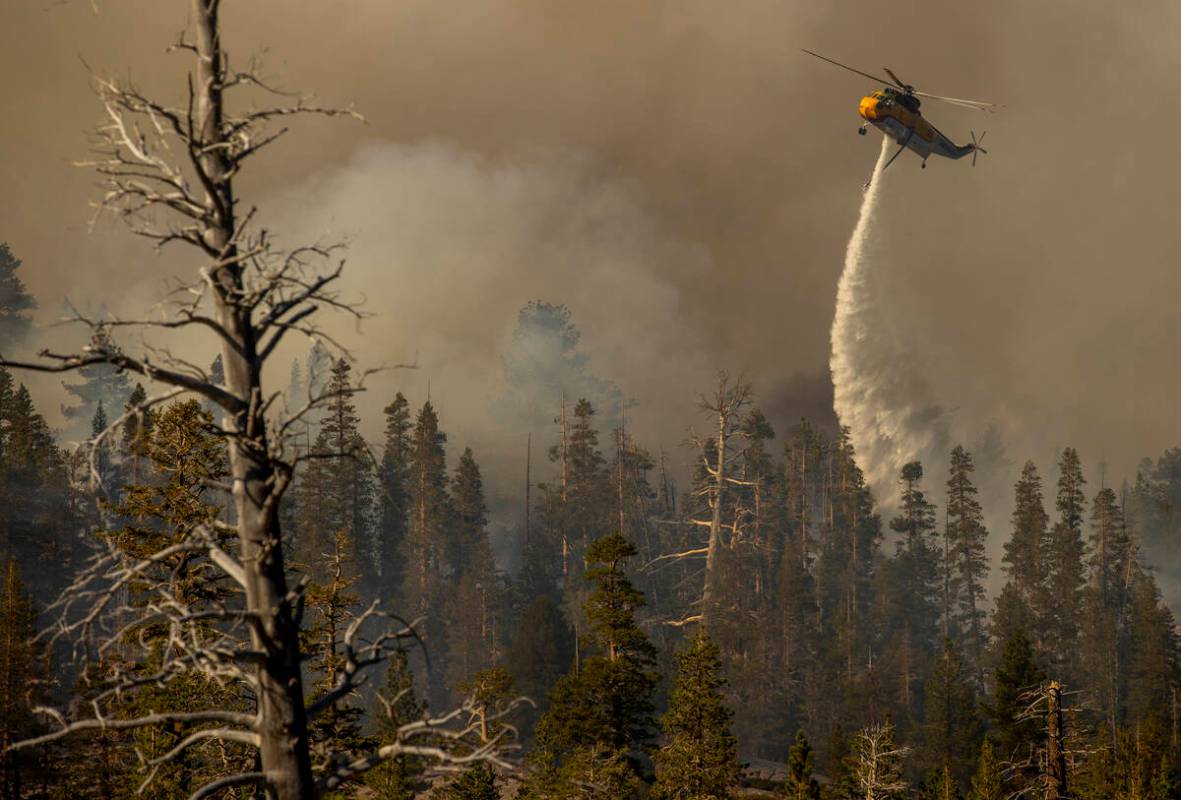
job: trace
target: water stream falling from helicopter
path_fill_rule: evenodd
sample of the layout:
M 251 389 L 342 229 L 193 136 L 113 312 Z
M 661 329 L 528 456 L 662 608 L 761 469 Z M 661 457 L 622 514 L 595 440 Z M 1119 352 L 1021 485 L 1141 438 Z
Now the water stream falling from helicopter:
M 875 226 L 878 203 L 883 190 L 884 168 L 894 141 L 884 136 L 881 151 L 868 186 L 864 191 L 859 216 L 847 246 L 844 268 L 838 285 L 837 302 L 832 329 L 830 366 L 834 385 L 834 408 L 843 426 L 849 426 L 858 461 L 876 498 L 887 507 L 893 505 L 895 480 L 902 464 L 920 458 L 926 467 L 940 464 L 936 457 L 949 451 L 948 421 L 940 407 L 931 401 L 930 391 L 913 350 L 894 332 L 889 305 L 881 292 L 884 248 L 875 248 Z M 939 485 L 928 479 L 927 486 Z

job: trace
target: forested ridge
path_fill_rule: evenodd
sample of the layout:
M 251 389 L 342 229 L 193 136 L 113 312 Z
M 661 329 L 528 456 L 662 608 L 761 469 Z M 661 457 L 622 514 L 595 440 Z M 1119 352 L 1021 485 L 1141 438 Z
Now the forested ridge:
M 291 582 L 307 581 L 301 636 L 307 702 L 327 698 L 331 709 L 310 727 L 311 741 L 348 753 L 381 743 L 394 727 L 474 698 L 485 709 L 522 694 L 536 703 L 486 724 L 513 727 L 515 770 L 468 767 L 459 778 L 438 777 L 425 759 L 402 756 L 332 790 L 332 796 L 400 798 L 431 790 L 445 797 L 723 797 L 757 789 L 796 798 L 1178 797 L 1177 632 L 1146 555 L 1175 538 L 1176 451 L 1169 451 L 1118 487 L 1087 484 L 1079 455 L 1067 446 L 1046 476 L 1030 461 L 1013 475 L 1012 516 L 1003 531 L 986 528 L 972 453 L 958 445 L 948 455 L 946 486 L 930 487 L 918 462 L 902 467 L 889 519 L 881 518 L 844 431 L 830 438 L 807 421 L 769 420 L 749 385 L 721 374 L 701 401 L 698 431 L 686 447 L 653 456 L 619 408 L 601 410 L 584 397 L 558 403 L 543 431 L 510 526 L 520 558 L 511 572 L 495 562 L 478 453 L 450 439 L 435 406 L 395 393 L 384 407 L 383 439 L 366 443 L 354 401 L 359 384 L 351 364 L 318 348 L 294 364 L 289 394 L 316 383 L 328 400 L 294 437 L 308 455 L 281 510 Z M 103 673 L 121 658 L 118 636 L 80 673 L 63 643 L 48 646 L 33 633 L 54 622 L 54 603 L 97 539 L 132 553 L 153 551 L 181 531 L 227 519 L 227 454 L 208 405 L 184 397 L 137 414 L 145 389 L 109 367 L 97 367 L 67 386 L 100 442 L 73 451 L 60 446 L 17 377 L 0 369 L 0 458 L 5 576 L 0 599 L 0 707 L 4 743 L 45 733 L 53 724 L 30 710 L 38 703 L 94 704 L 94 716 L 250 705 L 250 689 L 195 674 L 175 676 L 138 695 L 130 711 L 103 692 Z M 193 732 L 179 725 L 105 730 L 6 755 L 3 776 L 5 797 L 127 797 L 154 771 L 151 797 L 186 797 L 220 774 L 251 765 L 247 749 L 215 741 L 188 747 L 179 761 L 155 762 Z M 371 685 L 329 697 L 343 669 L 346 631 L 373 599 L 390 603 L 417 632 L 386 669 L 381 700 Z M 219 603 L 221 583 L 179 556 L 140 580 L 171 580 L 176 594 Z M 557 336 L 556 351 L 570 354 L 578 336 L 564 307 L 532 302 L 519 323 Z M 990 552 L 1003 547 L 1003 590 L 990 598 Z M 667 461 L 675 457 L 692 463 L 690 484 L 678 487 Z M 153 601 L 132 583 L 125 598 L 131 606 Z M 140 638 L 166 635 L 148 625 L 123 632 Z

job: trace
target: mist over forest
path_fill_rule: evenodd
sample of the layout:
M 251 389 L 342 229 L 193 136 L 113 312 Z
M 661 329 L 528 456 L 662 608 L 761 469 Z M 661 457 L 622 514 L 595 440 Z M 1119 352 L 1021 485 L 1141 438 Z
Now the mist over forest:
M 0 798 L 490 800 L 790 798 L 794 800 L 1181 800 L 1181 564 L 1181 446 L 1175 369 L 1175 177 L 1155 161 L 1172 116 L 1142 80 L 1175 67 L 1175 8 L 1008 2 L 953 11 L 923 0 L 893 10 L 922 22 L 892 27 L 888 47 L 865 7 L 789 3 L 357 2 L 349 14 L 324 6 L 194 0 L 168 9 L 104 0 L 0 8 L 0 55 L 13 105 L 0 159 L 0 341 Z M 801 59 L 804 45 L 888 64 L 923 87 L 1000 101 L 983 161 L 888 162 L 856 135 L 857 81 Z M 1059 91 L 1093 62 L 1089 131 L 1078 131 L 1075 99 Z M 980 119 L 929 109 L 958 142 Z M 1098 148 L 1129 128 L 1140 132 L 1137 147 Z

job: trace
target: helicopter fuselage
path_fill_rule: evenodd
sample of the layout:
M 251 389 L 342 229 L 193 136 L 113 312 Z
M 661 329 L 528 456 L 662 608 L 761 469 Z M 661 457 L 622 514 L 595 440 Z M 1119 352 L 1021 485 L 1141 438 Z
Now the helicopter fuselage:
M 885 134 L 914 152 L 925 161 L 932 154 L 952 159 L 959 159 L 973 152 L 973 145 L 958 146 L 923 117 L 920 111 L 918 98 L 886 87 L 862 98 L 859 105 L 860 116 Z

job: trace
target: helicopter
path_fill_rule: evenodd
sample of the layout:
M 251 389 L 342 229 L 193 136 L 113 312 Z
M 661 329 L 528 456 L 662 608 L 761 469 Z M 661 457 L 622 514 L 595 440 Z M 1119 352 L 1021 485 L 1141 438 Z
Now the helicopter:
M 985 133 L 981 134 L 978 140 L 973 130 L 971 144 L 957 145 L 927 120 L 920 111 L 921 98 L 942 101 L 956 106 L 990 112 L 1000 107 L 992 103 L 941 96 L 919 91 L 902 81 L 889 68 L 883 67 L 890 79 L 883 78 L 866 73 L 804 48 L 803 52 L 877 82 L 886 85 L 861 99 L 858 111 L 865 121 L 857 131 L 864 136 L 870 123 L 901 145 L 882 169 L 887 168 L 907 147 L 922 158 L 922 168 L 926 167 L 927 158 L 933 154 L 952 159 L 959 159 L 971 154 L 973 167 L 978 153 L 988 153 L 981 146 Z

